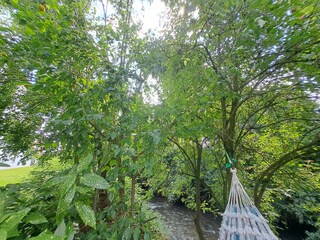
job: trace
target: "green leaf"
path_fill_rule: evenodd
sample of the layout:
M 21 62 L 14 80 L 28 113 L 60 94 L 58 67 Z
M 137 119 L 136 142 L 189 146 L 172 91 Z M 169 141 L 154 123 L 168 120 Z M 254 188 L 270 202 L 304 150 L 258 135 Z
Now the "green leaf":
M 20 234 L 18 230 L 17 226 L 16 226 L 9 231 L 7 231 L 7 238 L 18 237 Z
M 75 182 L 77 177 L 77 171 L 76 173 L 77 168 L 75 167 L 73 168 L 72 168 L 68 175 L 68 176 L 65 181 L 62 185 L 60 189 L 60 193 L 62 197 L 63 196 L 67 194 Z
M 110 202 L 112 202 L 114 199 L 114 194 L 111 192 L 109 192 L 108 197 Z
M 64 237 L 66 234 L 66 225 L 63 219 L 57 228 L 54 233 L 55 236 Z
M 96 228 L 96 221 L 95 214 L 91 207 L 84 204 L 85 203 L 80 202 L 76 202 L 75 205 L 78 212 L 80 216 L 84 223 L 91 227 Z
M 117 146 L 114 153 L 115 156 L 119 155 L 121 151 L 121 150 L 122 149 Z
M 72 201 L 74 197 L 76 190 L 76 189 L 75 185 L 73 185 L 67 194 L 66 194 L 64 199 L 66 203 L 71 204 Z
M 12 236 L 13 233 L 15 235 L 14 231 L 16 227 L 20 222 L 27 214 L 31 209 L 30 208 L 26 208 L 22 210 L 15 213 L 11 215 L 7 218 L 0 224 L 0 228 L 6 230 L 8 234 L 8 236 Z
M 63 237 L 55 236 L 53 233 L 47 230 L 45 230 L 45 231 L 38 235 L 38 236 L 30 238 L 29 240 L 62 240 L 65 238 Z
M 157 144 L 160 142 L 160 138 L 159 133 L 158 131 L 154 131 L 153 133 L 152 131 L 153 141 L 156 145 Z
M 7 231 L 3 229 L 0 229 L 0 240 L 6 240 L 7 238 Z
M 141 232 L 140 228 L 135 228 L 133 232 L 133 236 L 134 240 L 139 240 Z
M 106 180 L 102 177 L 94 173 L 88 173 L 84 175 L 83 175 L 80 180 L 80 183 L 87 186 L 99 189 L 106 189 L 110 186 L 109 185 Z
M 0 199 L 0 217 L 2 217 L 4 210 L 5 205 L 5 201 L 4 194 L 1 194 Z
M 118 164 L 116 160 L 111 160 L 109 163 L 110 166 L 113 167 L 111 166 L 116 166 Z
M 117 136 L 117 133 L 113 132 L 112 133 L 111 131 L 110 136 L 113 141 Z
M 77 168 L 77 172 L 79 173 L 86 169 L 90 164 L 91 163 L 93 158 L 91 154 L 89 154 L 89 155 L 82 159 L 79 164 Z
M 69 177 L 68 175 L 63 175 L 65 176 L 58 176 L 54 177 L 48 181 L 48 186 L 51 186 L 60 185 L 60 184 L 65 182 Z
M 48 221 L 45 216 L 38 212 L 33 212 L 35 213 L 32 213 L 25 218 L 25 221 L 30 223 L 33 224 L 39 224 L 48 222 Z
M 128 227 L 125 231 L 122 237 L 122 240 L 130 240 L 133 233 L 133 229 L 130 227 Z
M 151 240 L 151 236 L 149 232 L 145 232 L 144 235 L 144 240 Z
M 10 216 L 10 214 L 5 214 L 1 216 L 0 219 L 0 226 L 1 224 L 4 220 Z
M 69 222 L 67 225 L 66 234 L 67 232 L 66 236 L 67 234 L 67 239 L 65 240 L 73 240 L 74 238 L 75 232 L 73 226 L 73 224 Z
M 112 219 L 114 219 L 116 214 L 116 211 L 114 207 L 111 207 L 107 213 L 109 218 Z
M 69 191 L 65 196 L 60 198 L 58 205 L 57 213 L 56 220 L 57 218 L 57 223 L 60 223 L 64 217 L 68 212 L 68 209 L 74 197 L 76 190 L 76 188 L 74 184 Z

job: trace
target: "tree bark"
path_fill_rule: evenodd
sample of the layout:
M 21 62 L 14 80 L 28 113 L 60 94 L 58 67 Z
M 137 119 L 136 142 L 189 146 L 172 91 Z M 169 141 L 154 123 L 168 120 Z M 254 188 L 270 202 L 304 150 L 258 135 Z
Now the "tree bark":
M 130 207 L 130 213 L 131 217 L 134 217 L 135 211 L 135 200 L 136 186 L 136 182 L 137 174 L 135 173 L 132 174 L 131 183 L 131 190 Z M 133 164 L 135 164 L 137 159 L 137 157 L 132 157 Z
M 194 220 L 195 225 L 198 236 L 200 240 L 205 240 L 201 227 L 200 223 L 201 211 L 201 172 L 202 152 L 202 144 L 199 143 L 198 140 L 194 140 L 194 143 L 195 141 L 197 151 L 196 162 L 195 182 L 196 186 L 196 212 Z
M 125 203 L 125 177 L 121 172 L 122 164 L 122 160 L 120 156 L 118 159 L 118 167 L 120 170 L 120 172 L 118 176 L 119 192 L 118 190 L 120 204 L 120 208 L 118 212 L 118 216 L 122 216 L 124 214 L 124 210 L 123 207 Z
M 131 181 L 131 197 L 130 202 L 131 204 L 130 209 L 130 213 L 131 217 L 134 217 L 135 211 L 135 196 L 136 180 L 136 174 L 133 174 Z

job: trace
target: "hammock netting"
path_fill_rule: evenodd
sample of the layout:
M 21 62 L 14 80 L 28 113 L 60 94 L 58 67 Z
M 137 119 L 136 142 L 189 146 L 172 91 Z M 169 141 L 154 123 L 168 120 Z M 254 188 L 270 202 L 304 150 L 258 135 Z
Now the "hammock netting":
M 236 169 L 231 169 L 232 175 L 232 179 L 230 193 L 228 203 L 224 213 L 219 235 L 219 240 L 278 240 L 268 225 L 267 221 L 261 214 L 257 208 L 256 208 L 241 184 L 238 178 L 236 173 Z

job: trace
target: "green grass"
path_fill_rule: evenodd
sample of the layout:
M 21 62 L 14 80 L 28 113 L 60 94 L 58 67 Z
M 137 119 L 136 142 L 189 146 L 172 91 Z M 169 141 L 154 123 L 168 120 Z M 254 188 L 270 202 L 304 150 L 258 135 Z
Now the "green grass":
M 27 166 L 29 167 L 24 167 L 14 168 L 10 169 L 0 170 L 0 186 L 4 186 L 8 184 L 20 183 L 21 182 L 25 181 L 28 176 L 29 176 L 31 171 L 35 169 L 34 168 L 33 166 Z

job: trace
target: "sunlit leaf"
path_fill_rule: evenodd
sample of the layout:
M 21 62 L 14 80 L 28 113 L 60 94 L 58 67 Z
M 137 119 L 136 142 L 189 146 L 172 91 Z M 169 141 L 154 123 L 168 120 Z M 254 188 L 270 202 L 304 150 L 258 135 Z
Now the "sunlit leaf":
M 33 224 L 39 224 L 48 222 L 48 221 L 44 215 L 38 212 L 34 212 L 32 213 L 25 218 L 25 221 L 30 223 Z
M 63 219 L 57 228 L 54 233 L 55 236 L 64 237 L 66 234 L 66 225 Z
M 80 178 L 80 183 L 87 186 L 99 189 L 106 189 L 110 186 L 109 185 L 106 180 L 102 177 L 94 173 L 88 173 L 84 175 Z
M 93 228 L 96 228 L 96 221 L 95 214 L 93 210 L 90 206 L 88 206 L 81 202 L 76 202 L 75 205 L 78 212 L 80 216 L 84 223 Z
M 29 238 L 29 240 L 64 240 L 64 237 L 55 236 L 53 233 L 47 230 L 46 230 L 40 234 L 39 235 L 35 237 Z
M 7 218 L 0 224 L 0 228 L 7 230 L 8 236 L 12 236 L 11 232 L 13 231 L 20 222 L 27 214 L 31 209 L 30 208 L 26 208 L 22 210 L 15 213 L 11 215 Z M 14 234 L 15 236 L 15 233 Z

